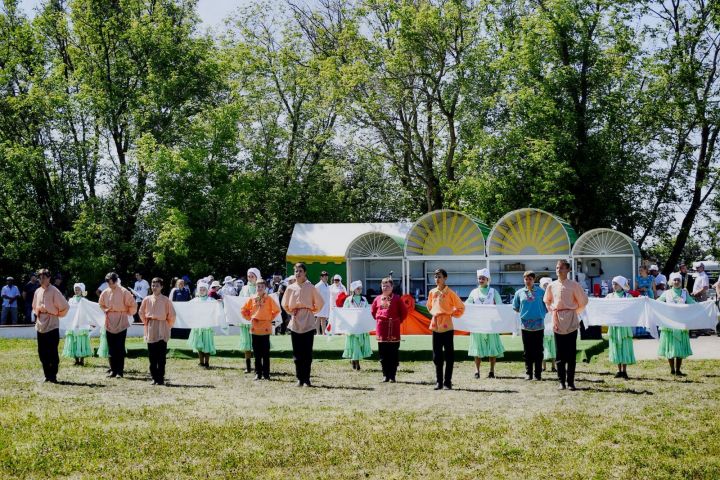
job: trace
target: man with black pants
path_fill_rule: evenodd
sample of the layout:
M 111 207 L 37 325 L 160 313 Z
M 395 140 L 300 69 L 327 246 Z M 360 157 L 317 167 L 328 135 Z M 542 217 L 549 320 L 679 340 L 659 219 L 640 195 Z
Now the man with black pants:
M 105 325 L 109 351 L 111 372 L 107 376 L 113 378 L 118 377 L 122 378 L 124 373 L 125 345 L 127 330 L 130 324 L 130 319 L 136 313 L 137 305 L 131 292 L 120 285 L 118 274 L 111 272 L 104 277 L 109 287 L 101 293 L 98 302 L 100 307 L 105 313 Z
M 152 294 L 145 297 L 140 306 L 138 314 L 144 326 L 144 338 L 147 343 L 150 373 L 153 380 L 152 385 L 164 385 L 167 345 L 170 338 L 170 333 L 176 317 L 175 311 L 169 298 L 161 294 L 163 283 L 161 278 L 152 278 L 151 284 Z
M 575 387 L 574 380 L 576 361 L 576 346 L 579 323 L 579 315 L 584 309 L 588 302 L 588 298 L 580 284 L 569 278 L 570 265 L 567 260 L 558 260 L 556 267 L 556 272 L 558 279 L 549 285 L 544 295 L 544 302 L 553 319 L 553 328 L 556 345 L 556 357 L 558 377 L 560 383 L 559 389 L 563 390 L 567 388 L 574 391 Z
M 45 382 L 56 383 L 59 364 L 58 346 L 59 342 L 59 317 L 63 317 L 68 313 L 69 304 L 57 288 L 50 284 L 50 272 L 46 268 L 39 271 L 40 285 L 33 295 L 32 307 L 36 317 L 35 327 L 37 334 L 38 354 L 43 367 Z
M 305 263 L 296 263 L 294 269 L 296 282 L 288 286 L 283 296 L 282 307 L 291 317 L 288 327 L 291 332 L 291 341 L 296 369 L 297 387 L 312 386 L 310 381 L 312 358 L 312 353 L 315 331 L 315 314 L 321 310 L 324 304 L 323 300 L 314 285 L 308 281 Z
M 523 345 L 526 374 L 526 380 L 541 380 L 543 354 L 544 322 L 546 308 L 543 301 L 544 291 L 534 286 L 536 275 L 531 271 L 526 271 L 523 276 L 525 287 L 516 292 L 513 301 L 513 309 L 520 314 L 522 328 L 521 332 Z
M 432 315 L 430 326 L 432 333 L 433 360 L 436 370 L 436 383 L 435 390 L 440 390 L 444 388 L 448 390 L 452 389 L 452 377 L 454 362 L 454 327 L 452 318 L 461 316 L 464 312 L 465 306 L 458 296 L 446 285 L 447 273 L 444 269 L 437 269 L 434 273 L 436 287 L 429 292 L 426 306 Z M 443 373 L 443 364 L 445 364 L 445 370 Z

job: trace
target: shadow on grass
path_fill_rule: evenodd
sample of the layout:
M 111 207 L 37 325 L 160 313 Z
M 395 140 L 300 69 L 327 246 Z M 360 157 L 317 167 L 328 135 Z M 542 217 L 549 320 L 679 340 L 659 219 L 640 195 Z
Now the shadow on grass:
M 594 393 L 615 393 L 637 395 L 654 395 L 653 391 L 645 390 L 623 389 L 604 388 L 590 387 L 577 387 L 576 391 L 584 391 Z
M 92 383 L 78 382 L 68 381 L 64 380 L 66 381 L 58 381 L 58 385 L 69 386 L 82 387 L 101 388 L 105 388 L 107 385 Z
M 182 384 L 170 382 L 165 381 L 165 386 L 171 388 L 197 388 L 210 389 L 214 389 L 217 388 L 213 385 L 208 385 L 186 384 Z
M 361 391 L 375 391 L 375 388 L 371 387 L 357 387 L 353 386 L 331 385 L 322 385 L 314 384 L 308 388 L 319 389 L 338 390 Z
M 516 390 L 511 390 L 505 389 L 501 390 L 485 389 L 463 388 L 460 388 L 452 387 L 454 388 L 451 390 L 458 391 L 476 393 L 509 393 L 507 394 L 516 393 L 520 392 Z

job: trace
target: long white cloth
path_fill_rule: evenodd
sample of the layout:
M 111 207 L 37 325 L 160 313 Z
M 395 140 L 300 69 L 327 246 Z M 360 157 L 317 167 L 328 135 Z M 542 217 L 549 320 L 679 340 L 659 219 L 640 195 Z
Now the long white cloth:
M 223 297 L 225 316 L 226 322 L 230 325 L 248 325 L 252 322 L 245 320 L 242 316 L 241 311 L 246 302 L 253 297 L 241 296 Z M 279 298 L 277 293 L 268 294 L 269 297 L 273 299 L 280 310 Z M 282 323 L 282 317 L 280 313 L 273 320 L 273 325 L 278 325 Z
M 376 323 L 372 316 L 370 308 L 331 308 L 328 322 L 330 327 L 331 334 L 359 334 L 371 332 L 376 329 Z
M 100 329 L 105 326 L 106 314 L 101 308 L 98 303 L 93 302 L 83 299 L 79 303 L 70 305 L 70 310 L 66 316 L 60 318 L 60 330 L 64 331 L 85 328 L 89 328 L 93 329 L 93 334 L 99 333 Z M 128 320 L 132 325 L 133 321 L 132 316 L 128 316 Z
M 222 303 L 215 300 L 210 300 L 203 302 L 172 302 L 176 313 L 175 328 L 208 328 L 215 327 L 226 330 L 227 326 Z
M 454 329 L 474 333 L 516 333 L 518 324 L 518 314 L 513 310 L 512 305 L 504 304 L 500 305 L 466 304 L 464 313 L 461 317 L 453 319 Z
M 646 301 L 648 298 L 643 296 L 636 298 L 590 298 L 586 310 L 586 317 L 584 320 L 586 326 L 597 326 L 602 325 L 611 326 L 644 327 L 647 325 L 647 305 Z

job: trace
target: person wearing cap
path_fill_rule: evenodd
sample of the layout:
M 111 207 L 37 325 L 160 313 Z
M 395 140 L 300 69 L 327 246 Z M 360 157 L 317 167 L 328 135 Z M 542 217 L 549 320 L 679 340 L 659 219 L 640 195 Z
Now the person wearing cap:
M 64 346 L 62 352 L 62 356 L 66 358 L 74 358 L 74 365 L 79 366 L 84 366 L 84 358 L 93 356 L 93 352 L 90 340 L 90 330 L 84 326 L 75 328 L 75 326 L 65 332 Z M 74 295 L 68 301 L 68 305 L 78 305 L 82 302 L 88 301 L 84 298 L 87 294 L 84 283 L 74 283 L 73 290 Z
M 35 273 L 36 272 L 29 273 L 29 280 L 23 288 L 22 296 L 24 305 L 25 323 L 32 323 L 32 302 L 35 291 L 39 288 L 39 282 Z
M 345 335 L 345 347 L 341 358 L 351 359 L 351 365 L 354 370 L 360 370 L 360 360 L 364 358 L 369 358 L 372 354 L 369 332 L 360 334 L 349 334 Z M 362 294 L 362 283 L 359 279 L 350 284 L 352 295 L 347 297 L 343 304 L 343 308 L 369 308 L 369 304 L 366 298 Z
M 316 331 L 318 335 L 324 335 L 326 331 L 330 308 L 331 304 L 330 303 L 331 300 L 330 289 L 328 282 L 329 275 L 327 271 L 322 271 L 320 275 L 320 281 L 315 284 L 315 287 L 323 300 L 323 307 L 316 315 Z
M 452 378 L 454 362 L 454 332 L 453 317 L 461 317 L 466 307 L 455 292 L 446 285 L 447 272 L 441 268 L 434 271 L 436 287 L 432 289 L 428 295 L 426 306 L 432 315 L 430 326 L 432 333 L 433 359 L 436 370 L 436 383 L 435 390 L 440 390 L 444 388 L 448 390 L 452 389 Z M 445 370 L 443 376 L 443 364 L 445 364 Z
M 256 294 L 245 303 L 241 310 L 242 317 L 251 322 L 251 329 L 253 353 L 255 358 L 255 380 L 270 380 L 270 336 L 272 333 L 272 323 L 274 319 L 280 312 L 280 307 L 273 298 L 268 295 L 266 281 L 261 278 L 256 281 Z
M 36 316 L 35 329 L 37 333 L 38 352 L 45 376 L 45 382 L 56 383 L 59 364 L 58 348 L 59 344 L 59 317 L 63 317 L 69 312 L 69 304 L 58 289 L 52 285 L 50 281 L 51 275 L 48 269 L 39 270 L 40 286 L 35 292 L 32 303 L 33 311 Z
M 551 361 L 551 372 L 556 372 L 555 362 L 556 354 L 556 348 L 554 334 L 551 328 L 546 327 L 543 337 L 543 358 L 542 371 L 546 371 L 546 362 Z M 549 277 L 543 277 L 539 283 L 540 287 L 543 291 L 546 291 L 548 286 L 553 280 Z
M 708 276 L 705 270 L 704 264 L 700 263 L 696 269 L 697 271 L 691 295 L 697 302 L 702 302 L 708 299 L 708 293 L 710 286 L 710 281 Z
M 199 362 L 199 366 L 209 369 L 209 357 L 216 354 L 216 349 L 214 341 L 214 329 L 211 327 L 202 327 L 198 328 L 192 328 L 186 344 L 193 350 L 193 352 L 198 354 Z M 195 303 L 202 302 L 208 302 L 219 301 L 220 298 L 210 297 L 210 287 L 205 281 L 199 281 L 197 285 L 197 295 L 190 301 Z
M 556 265 L 556 272 L 558 279 L 551 283 L 545 292 L 544 302 L 552 317 L 556 346 L 557 371 L 560 384 L 559 389 L 563 390 L 568 388 L 572 391 L 576 390 L 574 379 L 575 374 L 577 349 L 576 345 L 579 325 L 579 314 L 584 310 L 588 303 L 588 298 L 580 284 L 568 277 L 570 270 L 570 263 L 566 260 L 559 260 Z
M 654 278 L 655 290 L 655 296 L 659 295 L 658 291 L 660 292 L 664 291 L 667 287 L 667 278 L 663 274 L 659 272 L 659 267 L 656 265 L 651 265 L 649 269 L 650 275 Z
M 515 293 L 512 304 L 515 311 L 519 313 L 522 328 L 521 333 L 523 345 L 526 374 L 526 380 L 534 379 L 540 381 L 542 377 L 541 371 L 543 358 L 544 319 L 547 311 L 543 301 L 544 291 L 540 288 L 535 288 L 534 284 L 536 276 L 533 271 L 525 271 L 523 277 L 525 286 Z
M 617 365 L 618 370 L 614 377 L 628 379 L 627 370 L 627 365 L 636 363 L 633 344 L 633 327 L 623 326 L 608 326 L 609 348 L 609 361 Z M 605 298 L 633 298 L 628 292 L 629 284 L 627 278 L 620 276 L 615 276 L 612 280 L 612 284 L 613 292 L 609 293 Z
M 296 387 L 311 386 L 310 380 L 312 363 L 312 353 L 315 331 L 315 315 L 322 309 L 324 302 L 316 288 L 307 278 L 307 268 L 304 263 L 299 262 L 294 265 L 295 282 L 289 285 L 283 297 L 282 308 L 292 316 L 288 326 L 291 332 L 291 340 L 297 380 Z
M 346 288 L 342 283 L 342 277 L 338 274 L 334 274 L 333 281 L 329 288 L 330 296 L 330 304 L 331 308 L 336 305 L 337 299 L 340 294 L 343 293 L 347 296 L 348 292 Z
M 140 272 L 136 272 L 135 275 L 136 280 L 132 292 L 135 296 L 135 300 L 138 306 L 138 310 L 141 303 L 142 303 L 143 299 L 147 297 L 150 291 L 150 284 L 145 280 Z M 136 323 L 140 323 L 139 313 L 135 312 L 134 319 Z
M 229 296 L 238 296 L 238 291 L 234 285 L 234 279 L 230 276 L 226 276 L 223 281 L 223 285 L 220 293 L 222 297 Z
M 10 317 L 12 326 L 13 325 L 17 324 L 18 316 L 18 300 L 20 297 L 20 292 L 18 288 L 14 283 L 14 278 L 10 276 L 6 278 L 6 285 L 2 287 L 0 294 L 2 298 L 2 309 L 0 315 L 0 324 L 7 324 L 8 317 Z
M 480 379 L 480 373 L 481 359 L 488 356 L 490 364 L 490 370 L 488 374 L 488 378 L 495 378 L 495 369 L 496 359 L 504 357 L 504 348 L 499 334 L 495 333 L 486 334 L 482 333 L 471 333 L 468 352 L 468 356 L 474 357 L 475 367 L 476 367 L 475 378 Z M 465 304 L 477 304 L 496 305 L 503 304 L 499 292 L 489 286 L 490 278 L 490 273 L 488 268 L 477 270 L 478 287 L 472 290 L 466 300 Z
M 111 373 L 107 375 L 112 378 L 118 377 L 122 378 L 124 374 L 124 367 L 126 351 L 125 344 L 127 330 L 130 325 L 128 318 L 136 313 L 137 305 L 131 292 L 120 285 L 119 278 L 115 272 L 110 272 L 105 277 L 108 287 L 101 294 L 98 301 L 99 306 L 105 313 L 105 326 L 109 353 Z
M 660 327 L 660 341 L 658 349 L 658 355 L 667 359 L 671 370 L 671 375 L 682 376 L 686 376 L 681 371 L 682 360 L 692 355 L 692 351 L 689 336 L 689 331 L 686 329 L 675 329 Z M 679 273 L 675 272 L 670 275 L 670 280 L 671 288 L 662 293 L 657 301 L 675 304 L 694 304 L 696 302 L 688 292 L 681 287 L 682 276 Z
M 239 350 L 244 352 L 246 365 L 245 373 L 252 373 L 251 362 L 253 347 L 250 329 L 250 325 L 242 324 L 239 327 L 240 333 Z M 247 283 L 242 289 L 240 293 L 240 297 L 254 297 L 257 293 L 257 282 L 262 278 L 260 270 L 254 267 L 247 270 Z
M 638 290 L 642 296 L 645 296 L 651 299 L 657 298 L 657 293 L 655 281 L 655 277 L 649 274 L 648 268 L 644 265 L 640 265 L 638 268 L 638 275 L 636 279 L 637 285 Z
M 176 314 L 170 299 L 162 294 L 163 279 L 156 277 L 151 280 L 152 293 L 144 298 L 139 309 L 139 316 L 144 326 L 144 339 L 147 344 L 148 352 L 150 373 L 153 380 L 152 385 L 164 385 L 167 348 L 171 333 L 171 329 L 176 319 Z

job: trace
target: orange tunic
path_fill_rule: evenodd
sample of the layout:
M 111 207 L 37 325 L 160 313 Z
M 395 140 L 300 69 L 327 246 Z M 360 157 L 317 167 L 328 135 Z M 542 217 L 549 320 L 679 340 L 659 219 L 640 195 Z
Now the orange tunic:
M 144 325 L 144 335 L 146 343 L 155 343 L 159 341 L 169 342 L 171 329 L 176 319 L 176 314 L 173 306 L 169 298 L 163 295 L 156 296 L 153 294 L 144 298 L 139 309 L 138 314 Z
M 52 285 L 48 285 L 48 287 L 39 287 L 34 294 L 32 304 L 32 308 L 36 316 L 36 321 L 35 328 L 38 333 L 46 333 L 55 329 L 59 328 L 59 317 L 63 317 L 69 312 L 69 304 L 58 289 Z
M 134 315 L 137 309 L 137 305 L 132 294 L 128 290 L 121 286 L 116 286 L 115 289 L 109 288 L 105 289 L 101 294 L 98 301 L 100 307 L 106 314 L 106 323 L 105 328 L 107 332 L 115 334 L 127 329 L 129 326 L 128 316 Z
M 280 312 L 280 308 L 272 298 L 266 294 L 262 296 L 256 296 L 249 299 L 241 309 L 242 316 L 247 320 L 251 321 L 251 333 L 255 335 L 270 335 L 272 332 L 272 321 Z
M 288 286 L 283 296 L 282 304 L 282 308 L 292 316 L 288 326 L 291 331 L 297 334 L 306 333 L 315 329 L 315 319 L 314 314 L 322 309 L 324 302 L 320 294 L 313 284 L 306 280 L 303 284 L 295 283 Z
M 446 286 L 442 291 L 437 288 L 432 289 L 429 294 L 426 306 L 432 315 L 430 326 L 430 330 L 441 333 L 455 329 L 454 328 L 452 317 L 461 317 L 466 307 L 456 293 Z
M 580 284 L 567 278 L 564 282 L 557 280 L 552 282 L 545 291 L 544 300 L 548 310 L 552 314 L 553 322 L 553 332 L 560 334 L 566 334 L 571 333 L 579 328 L 579 321 L 578 314 L 582 312 L 588 303 L 588 298 Z

